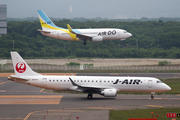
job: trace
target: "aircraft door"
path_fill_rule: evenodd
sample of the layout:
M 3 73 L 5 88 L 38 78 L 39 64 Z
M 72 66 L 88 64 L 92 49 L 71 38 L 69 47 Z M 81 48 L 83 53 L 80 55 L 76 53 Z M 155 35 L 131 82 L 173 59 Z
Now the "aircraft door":
M 59 32 L 57 32 L 57 38 L 60 39 L 60 36 L 63 35 Z
M 47 84 L 47 78 L 43 78 L 42 81 L 42 83 L 45 87 Z
M 148 80 L 148 84 L 149 88 L 152 88 L 152 80 Z
M 118 36 L 122 36 L 120 34 L 122 33 L 118 32 Z

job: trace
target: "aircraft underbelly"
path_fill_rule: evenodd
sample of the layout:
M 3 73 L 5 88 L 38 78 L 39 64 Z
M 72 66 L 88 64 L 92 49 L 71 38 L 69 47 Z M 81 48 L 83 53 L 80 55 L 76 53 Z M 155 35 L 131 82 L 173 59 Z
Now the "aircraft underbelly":
M 103 40 L 117 40 L 121 38 L 118 36 L 103 36 Z

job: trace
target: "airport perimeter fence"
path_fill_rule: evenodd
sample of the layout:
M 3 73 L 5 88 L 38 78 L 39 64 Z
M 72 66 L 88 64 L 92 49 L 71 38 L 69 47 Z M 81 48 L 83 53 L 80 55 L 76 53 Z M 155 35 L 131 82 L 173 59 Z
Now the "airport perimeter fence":
M 102 70 L 102 71 L 106 70 L 125 71 L 180 71 L 180 59 L 25 59 L 25 60 L 34 71 L 59 71 L 70 71 L 85 70 L 98 71 Z M 0 71 L 3 72 L 9 71 L 13 71 L 12 60 L 0 60 Z M 70 66 L 66 64 L 70 62 L 76 62 L 80 63 L 80 66 Z M 163 65 L 158 64 L 163 61 L 167 64 Z
M 108 70 L 117 71 L 180 71 L 180 65 L 172 65 L 160 66 L 150 65 L 144 66 L 146 65 L 142 66 L 106 66 L 92 67 L 82 66 L 84 67 L 80 66 L 74 66 L 58 65 L 42 64 L 30 64 L 29 66 L 35 71 L 53 71 L 51 72 L 56 71 L 75 71 L 82 70 L 86 71 L 84 70 L 98 71 L 96 70 L 101 71 L 101 70 L 104 71 Z M 5 65 L 0 65 L 0 71 L 4 71 L 2 72 L 9 71 L 13 71 L 13 65 L 11 64 L 3 64 Z

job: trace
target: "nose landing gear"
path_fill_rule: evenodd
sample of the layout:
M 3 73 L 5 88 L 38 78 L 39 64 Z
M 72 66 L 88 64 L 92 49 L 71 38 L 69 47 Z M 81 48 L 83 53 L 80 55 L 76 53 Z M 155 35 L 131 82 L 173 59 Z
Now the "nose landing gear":
M 154 99 L 154 96 L 155 92 L 151 92 L 151 99 Z

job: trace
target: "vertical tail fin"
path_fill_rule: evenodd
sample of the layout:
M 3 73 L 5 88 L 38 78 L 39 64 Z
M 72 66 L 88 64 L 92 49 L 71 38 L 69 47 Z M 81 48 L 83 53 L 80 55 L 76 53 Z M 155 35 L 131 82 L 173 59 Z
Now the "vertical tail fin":
M 15 73 L 16 76 L 41 76 L 41 74 L 34 72 L 29 66 L 17 52 L 11 52 L 11 56 L 13 64 L 13 66 Z
M 62 28 L 56 26 L 45 13 L 41 10 L 37 10 L 39 18 L 41 24 L 42 30 L 52 30 L 50 29 L 56 30 L 60 28 L 61 30 Z

